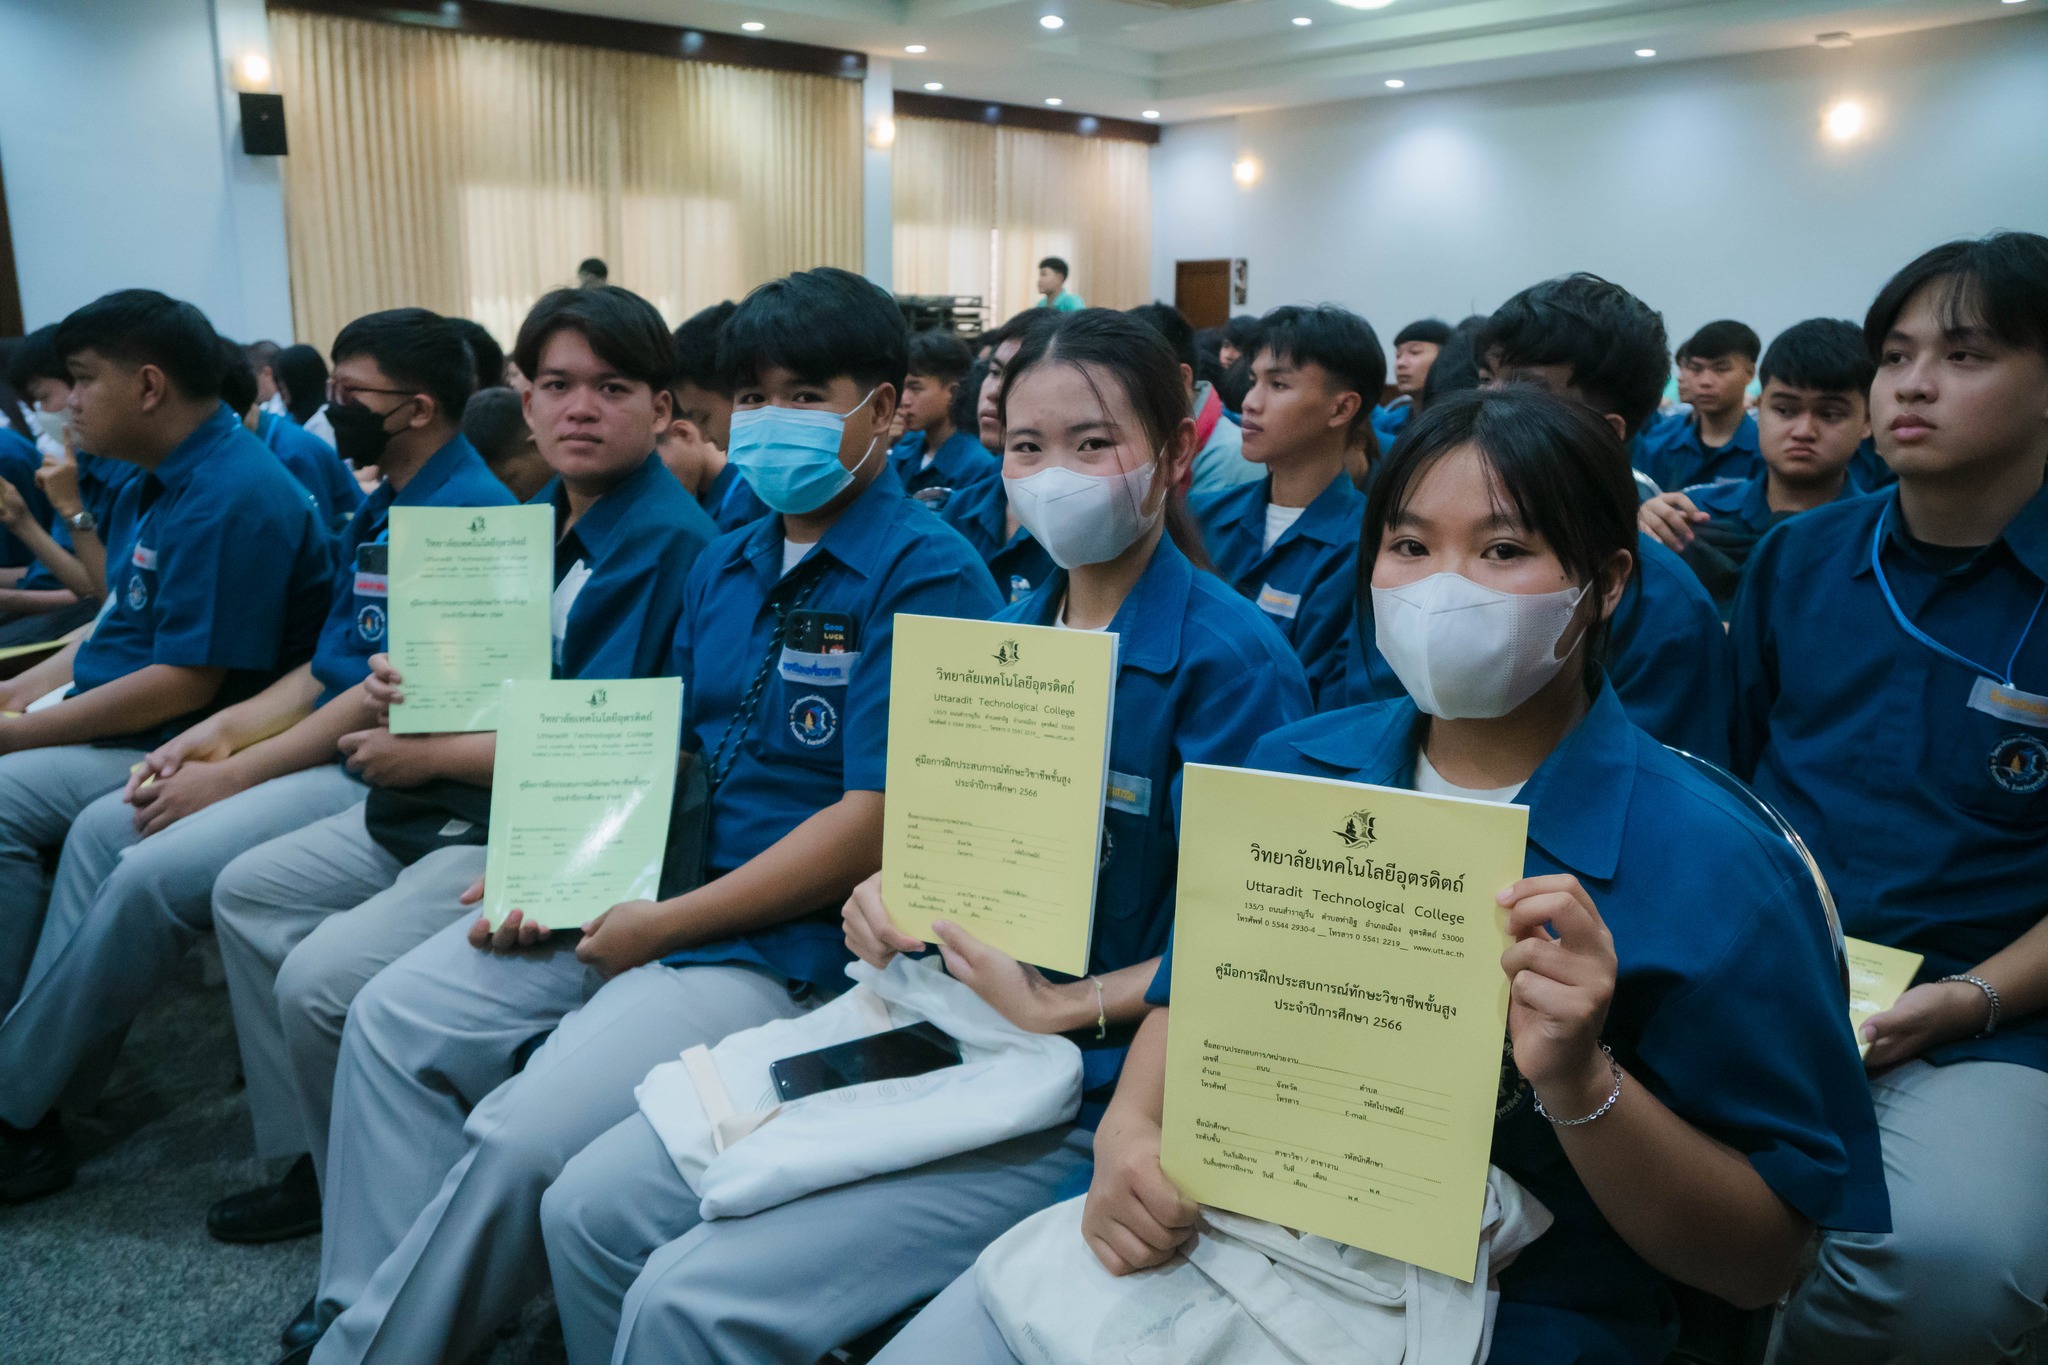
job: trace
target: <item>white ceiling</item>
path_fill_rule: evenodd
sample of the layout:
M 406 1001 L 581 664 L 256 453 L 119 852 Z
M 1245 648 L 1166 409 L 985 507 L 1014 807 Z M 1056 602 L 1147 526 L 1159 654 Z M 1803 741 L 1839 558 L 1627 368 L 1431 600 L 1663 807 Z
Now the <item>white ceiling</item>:
M 1804 46 L 1833 31 L 1861 39 L 2047 11 L 2048 0 L 1890 0 L 1853 4 L 1833 0 L 546 0 L 551 8 L 740 33 L 744 22 L 764 24 L 762 36 L 857 50 L 891 61 L 894 87 L 913 91 L 937 81 L 948 95 L 1025 104 L 1059 98 L 1068 110 L 1126 117 L 1157 109 L 1165 122 L 1369 95 L 1390 98 L 1462 86 Z M 1045 14 L 1060 14 L 1065 25 L 1049 31 L 1037 22 Z M 1385 87 L 1390 78 L 1406 82 L 1398 93 Z

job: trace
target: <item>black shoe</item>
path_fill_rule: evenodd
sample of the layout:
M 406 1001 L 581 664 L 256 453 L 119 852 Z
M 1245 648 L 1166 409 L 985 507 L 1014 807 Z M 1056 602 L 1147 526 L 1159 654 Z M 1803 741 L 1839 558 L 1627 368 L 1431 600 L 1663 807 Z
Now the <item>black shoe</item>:
M 0 1203 L 18 1204 L 61 1191 L 74 1183 L 75 1167 L 58 1113 L 53 1110 L 31 1128 L 21 1129 L 0 1120 Z
M 280 1338 L 281 1345 L 288 1350 L 310 1347 L 317 1342 L 324 1331 L 324 1324 L 320 1321 L 318 1313 L 318 1299 L 317 1295 L 310 1297 L 283 1331 Z
M 222 1198 L 207 1211 L 206 1228 L 215 1239 L 232 1243 L 254 1244 L 280 1241 L 317 1233 L 321 1227 L 321 1208 L 319 1191 L 310 1156 L 301 1156 L 279 1182 Z

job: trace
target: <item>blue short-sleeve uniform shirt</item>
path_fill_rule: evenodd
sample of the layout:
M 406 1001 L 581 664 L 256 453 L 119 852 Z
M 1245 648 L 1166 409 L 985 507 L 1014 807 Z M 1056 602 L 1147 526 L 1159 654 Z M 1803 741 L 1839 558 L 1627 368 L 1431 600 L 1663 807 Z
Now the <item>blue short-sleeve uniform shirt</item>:
M 1969 971 L 2048 917 L 2048 597 L 2048 487 L 2029 501 L 1996 541 L 1970 556 L 1915 544 L 1901 525 L 1897 491 L 1838 502 L 1802 515 L 1767 535 L 1753 557 L 1730 628 L 1736 679 L 1733 745 L 1736 770 L 1783 812 L 1824 868 L 1848 934 L 1926 955 L 1919 981 Z M 1924 1055 L 1932 1063 L 1993 1059 L 2048 1070 L 2048 1012 L 2002 1020 L 1994 1036 L 1953 1042 Z M 1904 619 L 1929 638 L 1984 668 L 1966 666 L 1910 636 L 1885 601 L 1888 586 Z M 2013 687 L 2001 703 L 1985 673 L 2011 677 Z M 1875 542 L 1883 579 L 1871 567 Z
M 73 689 L 81 693 L 153 664 L 226 669 L 227 677 L 209 711 L 240 701 L 310 658 L 329 607 L 332 541 L 303 492 L 270 451 L 222 405 L 153 468 L 127 484 L 117 506 L 107 560 L 108 606 L 74 658 Z M 129 739 L 138 744 L 158 742 L 195 718 L 183 717 Z
M 41 464 L 41 456 L 34 443 L 10 428 L 0 427 L 0 478 L 13 485 L 27 506 L 31 517 L 38 525 L 49 526 L 53 519 L 51 504 L 35 481 L 35 475 Z M 0 567 L 24 567 L 37 563 L 29 547 L 10 533 L 0 529 Z
M 114 533 L 114 519 L 121 491 L 141 472 L 138 467 L 124 462 L 80 452 L 77 456 L 79 497 L 85 509 L 93 514 L 97 523 L 96 535 L 104 545 L 109 544 Z M 60 590 L 65 585 L 39 560 L 27 570 L 16 586 L 26 590 Z M 75 548 L 70 526 L 53 512 L 47 524 L 53 540 L 69 552 Z
M 1001 461 L 980 444 L 977 433 L 956 431 L 932 453 L 930 463 L 925 462 L 928 445 L 926 432 L 911 432 L 889 452 L 890 464 L 907 493 L 940 511 L 965 489 L 993 481 L 1000 483 Z
M 700 506 L 711 516 L 721 533 L 737 529 L 770 514 L 771 510 L 757 496 L 741 474 L 738 465 L 727 463 L 699 496 Z
M 1757 542 L 1770 530 L 1797 513 L 1773 511 L 1769 505 L 1768 468 L 1745 480 L 1701 484 L 1682 490 L 1698 510 L 1707 513 L 1711 520 L 1694 527 L 1694 540 L 1679 554 L 1713 599 L 1724 621 L 1728 619 L 1744 568 Z M 1861 491 L 1852 479 L 1846 477 L 1837 498 L 1860 496 Z
M 1414 413 L 1414 401 L 1407 397 L 1400 397 L 1392 404 L 1374 407 L 1370 420 L 1382 452 L 1390 448 L 1410 421 Z
M 1632 724 L 1611 688 L 1604 687 L 1586 716 L 1534 773 L 1516 799 L 1531 811 L 1524 876 L 1571 873 L 1583 884 L 1612 935 L 1619 974 L 1602 1037 L 1631 1076 L 1687 1122 L 1740 1153 L 1778 1196 L 1822 1228 L 1887 1232 L 1891 1221 L 1874 1114 L 1846 1014 L 1847 1002 L 1830 935 L 1805 866 L 1786 844 L 1699 772 Z M 1490 1160 L 1540 1199 L 1557 1221 L 1498 1277 L 1501 1296 L 1490 1365 L 1662 1361 L 1676 1340 L 1669 1282 L 1630 1248 L 1602 1215 L 1517 1075 L 1506 1071 Z M 1317 716 L 1269 736 L 1250 755 L 1249 767 L 1410 788 L 1424 718 L 1402 698 Z M 1171 976 L 1163 971 L 1152 989 L 1156 1003 L 1168 999 Z
M 684 679 L 684 745 L 713 764 L 718 781 L 710 806 L 707 862 L 715 876 L 741 866 L 848 792 L 884 790 L 893 627 L 898 612 L 987 619 L 1001 603 L 972 548 L 923 505 L 906 497 L 893 472 L 886 468 L 846 508 L 783 583 L 783 522 L 770 516 L 720 538 L 698 558 L 690 577 L 667 671 Z M 809 917 L 669 956 L 669 964 L 744 963 L 834 991 L 845 989 L 847 954 L 836 904 Z M 800 611 L 804 638 L 777 643 L 779 614 Z M 761 685 L 744 729 L 738 723 L 758 677 Z
M 516 499 L 493 474 L 470 442 L 459 434 L 430 456 L 400 491 L 385 481 L 364 499 L 337 539 L 337 559 L 328 611 L 312 661 L 312 673 L 321 686 L 320 705 L 365 680 L 371 656 L 386 649 L 388 634 L 388 522 L 392 506 L 487 507 L 510 505 Z
M 1219 575 L 1270 617 L 1297 654 L 1307 675 L 1313 703 L 1320 708 L 1337 705 L 1347 664 L 1348 639 L 1355 609 L 1358 543 L 1366 498 L 1341 471 L 1267 550 L 1263 542 L 1272 478 L 1190 498 L 1189 504 Z
M 257 433 L 314 500 L 324 527 L 337 528 L 363 501 L 364 495 L 351 470 L 330 445 L 308 432 L 287 416 L 261 411 Z
M 1696 414 L 1686 411 L 1655 420 L 1638 432 L 1631 444 L 1632 465 L 1655 481 L 1661 490 L 1672 491 L 1707 482 L 1747 479 L 1762 467 L 1756 416 L 1746 411 L 1727 444 L 1710 448 L 1702 442 Z
M 940 517 L 957 530 L 983 558 L 999 592 L 1007 602 L 1018 602 L 1050 578 L 1056 568 L 1049 554 L 1021 524 L 1012 534 L 1008 526 L 1008 499 L 1006 485 L 1000 477 L 957 490 L 939 511 Z

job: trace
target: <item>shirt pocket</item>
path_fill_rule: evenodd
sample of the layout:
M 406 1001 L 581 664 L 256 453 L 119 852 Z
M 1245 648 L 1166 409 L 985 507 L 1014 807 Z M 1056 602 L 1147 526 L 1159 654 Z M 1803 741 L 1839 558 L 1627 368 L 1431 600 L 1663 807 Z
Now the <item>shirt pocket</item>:
M 356 645 L 372 653 L 383 650 L 386 644 L 388 620 L 388 545 L 379 541 L 357 547 L 353 586 L 354 629 Z
M 836 782 L 844 774 L 844 732 L 849 687 L 843 674 L 837 682 L 816 678 L 793 679 L 783 673 L 781 663 L 765 686 L 754 724 L 764 761 L 788 763 L 815 773 L 831 774 Z
M 132 615 L 153 618 L 159 584 L 157 550 L 138 542 L 131 551 L 128 574 L 121 595 L 121 606 Z
M 2015 830 L 2036 829 L 2048 836 L 2048 731 L 1950 703 L 1952 716 L 1960 717 L 1947 725 L 1931 724 L 1922 727 L 1924 771 L 1934 776 L 1941 791 L 1959 809 L 1975 817 Z

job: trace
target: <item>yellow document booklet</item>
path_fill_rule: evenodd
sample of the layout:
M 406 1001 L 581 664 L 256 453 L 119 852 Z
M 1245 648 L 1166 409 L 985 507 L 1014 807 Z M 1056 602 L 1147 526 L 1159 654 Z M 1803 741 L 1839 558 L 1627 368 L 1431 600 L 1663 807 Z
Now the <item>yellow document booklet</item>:
M 1508 941 L 1496 895 L 1522 876 L 1527 827 L 1526 808 L 1322 779 L 1189 764 L 1185 769 L 1162 1150 L 1164 1169 L 1191 1199 L 1321 1236 L 1470 1281 L 1474 1277 L 1509 1002 L 1509 984 L 1498 963 Z
M 1021 961 L 1072 975 L 1087 973 L 1114 697 L 1117 636 L 1107 633 L 905 614 L 896 617 L 892 664 L 882 895 L 893 920 L 905 933 L 935 942 L 931 921 L 944 918 Z
M 1862 1027 L 1868 1019 L 1891 1008 L 1910 986 L 1924 959 L 1923 955 L 1849 937 L 1844 939 L 1849 970 L 1850 1022 L 1860 1053 L 1867 1053 L 1868 1045 L 1862 1037 Z

